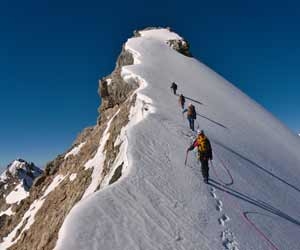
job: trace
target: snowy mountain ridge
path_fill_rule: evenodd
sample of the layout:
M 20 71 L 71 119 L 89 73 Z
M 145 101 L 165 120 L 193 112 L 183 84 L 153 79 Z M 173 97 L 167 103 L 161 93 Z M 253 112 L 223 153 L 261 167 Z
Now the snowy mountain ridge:
M 117 250 L 134 249 L 161 249 L 200 250 L 223 249 L 237 250 L 280 249 L 289 250 L 300 249 L 299 235 L 300 191 L 297 177 L 300 173 L 299 138 L 273 116 L 231 84 L 200 62 L 190 56 L 189 45 L 182 37 L 167 29 L 152 29 L 135 32 L 135 37 L 129 39 L 124 46 L 112 74 L 100 80 L 99 93 L 102 99 L 97 125 L 83 131 L 69 150 L 47 165 L 44 173 L 35 184 L 19 209 L 21 213 L 11 216 L 12 220 L 10 224 L 6 222 L 0 233 L 0 249 L 67 249 L 113 249 Z M 189 128 L 178 102 L 178 96 L 171 92 L 170 85 L 174 80 L 178 85 L 178 92 L 183 94 L 187 101 L 194 104 L 197 112 L 196 127 L 204 130 L 211 142 L 213 150 L 213 160 L 210 164 L 210 185 L 204 185 L 196 155 L 191 151 L 184 166 L 185 152 L 196 135 Z
M 148 105 L 155 111 L 128 132 L 128 152 L 130 171 L 125 179 L 105 191 L 96 193 L 76 206 L 67 218 L 61 230 L 57 249 L 91 249 L 93 245 L 107 249 L 280 249 L 297 249 L 300 245 L 296 236 L 299 224 L 297 217 L 299 213 L 299 189 L 295 176 L 288 173 L 299 172 L 299 143 L 291 132 L 268 112 L 232 85 L 204 65 L 191 58 L 186 58 L 169 48 L 167 40 L 180 37 L 164 29 L 139 32 L 140 36 L 128 40 L 124 48 L 134 56 L 134 64 L 122 67 L 122 77 L 128 81 L 133 79 L 148 86 L 137 93 L 149 98 Z M 199 167 L 194 156 L 190 158 L 189 169 L 183 166 L 184 153 L 189 142 L 191 134 L 181 116 L 176 97 L 169 92 L 169 84 L 173 81 L 179 83 L 180 92 L 196 105 L 198 110 L 198 126 L 205 130 L 212 142 L 215 158 L 211 166 L 212 183 L 208 187 L 202 184 L 198 171 Z M 108 234 L 113 234 L 110 238 L 100 237 Z M 77 239 L 84 233 L 84 238 Z M 282 151 L 277 150 L 280 145 Z

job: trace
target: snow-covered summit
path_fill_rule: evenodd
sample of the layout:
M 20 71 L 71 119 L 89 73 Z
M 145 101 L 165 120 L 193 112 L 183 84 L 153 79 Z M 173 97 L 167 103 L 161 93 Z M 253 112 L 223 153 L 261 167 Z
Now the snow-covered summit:
M 31 162 L 30 163 L 22 159 L 19 159 L 15 160 L 7 166 L 7 169 L 1 174 L 0 178 L 0 182 L 5 183 L 12 181 L 17 182 L 15 181 L 20 181 L 23 183 L 24 189 L 28 190 L 31 186 L 34 179 L 40 175 L 43 171 Z
M 19 213 L 22 213 L 22 210 L 18 210 L 17 208 L 22 202 L 25 199 L 30 195 L 29 191 L 33 184 L 33 182 L 37 177 L 41 175 L 43 171 L 34 165 L 34 163 L 30 163 L 22 159 L 17 159 L 8 165 L 5 171 L 1 174 L 0 179 L 0 222 L 1 232 L 5 234 L 5 224 L 10 225 L 14 218 L 19 216 L 15 214 L 17 209 Z M 1 245 L 0 249 L 4 249 Z
M 140 35 L 145 38 L 150 38 L 164 42 L 166 42 L 170 40 L 183 40 L 183 38 L 176 33 L 164 28 L 159 28 L 155 29 L 145 30 L 139 31 L 139 33 Z
M 18 203 L 22 200 L 29 196 L 29 190 L 31 187 L 35 178 L 41 175 L 43 171 L 34 165 L 34 163 L 28 162 L 22 159 L 17 159 L 8 165 L 5 171 L 1 174 L 0 179 L 0 190 L 1 198 L 5 198 L 5 202 L 3 203 L 10 204 Z
M 22 170 L 26 170 L 26 166 L 30 165 L 24 160 L 22 159 L 18 159 L 16 160 L 15 160 L 11 163 L 8 165 L 7 169 L 12 175 L 16 175 L 18 171 L 22 169 Z

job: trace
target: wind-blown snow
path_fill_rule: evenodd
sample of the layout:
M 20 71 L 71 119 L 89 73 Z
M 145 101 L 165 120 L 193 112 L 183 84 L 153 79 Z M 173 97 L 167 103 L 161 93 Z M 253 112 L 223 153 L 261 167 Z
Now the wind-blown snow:
M 64 159 L 67 159 L 70 155 L 74 155 L 73 156 L 78 154 L 83 146 L 87 143 L 85 142 L 80 143 L 78 146 L 77 146 L 72 149 L 72 150 L 65 155 Z
M 124 47 L 134 55 L 136 64 L 123 67 L 122 72 L 124 79 L 136 78 L 144 83 L 146 87 L 138 90 L 138 95 L 148 98 L 144 102 L 154 111 L 143 118 L 140 113 L 131 113 L 130 122 L 135 119 L 139 122 L 121 134 L 116 144 L 120 144 L 126 138 L 126 149 L 120 149 L 120 158 L 116 159 L 115 167 L 123 160 L 127 159 L 129 172 L 116 183 L 87 197 L 76 205 L 69 214 L 60 232 L 56 250 L 103 249 L 123 250 L 127 249 L 172 250 L 216 249 L 255 250 L 277 249 L 291 250 L 300 249 L 300 187 L 298 179 L 300 175 L 300 139 L 259 105 L 217 74 L 195 59 L 186 57 L 176 52 L 167 45 L 165 40 L 174 39 L 167 30 L 159 30 L 159 37 L 152 34 L 130 39 Z M 203 129 L 212 142 L 214 159 L 210 166 L 211 185 L 203 184 L 199 163 L 191 151 L 186 166 L 184 165 L 185 153 L 194 136 L 191 132 L 178 104 L 178 97 L 171 92 L 170 85 L 173 80 L 178 84 L 178 92 L 184 94 L 187 102 L 192 102 L 196 107 L 197 114 L 196 127 Z M 102 140 L 107 140 L 105 135 Z
M 25 191 L 21 183 L 17 185 L 14 190 L 9 193 L 6 198 L 6 203 L 9 204 L 19 203 L 22 200 L 29 196 L 29 192 Z
M 40 199 L 34 201 L 24 215 L 21 221 L 10 233 L 7 237 L 3 238 L 3 242 L 0 243 L 0 249 L 6 249 L 13 245 L 13 244 L 19 240 L 23 232 L 29 229 L 34 222 L 34 218 L 37 213 L 42 206 L 47 196 L 51 192 L 64 180 L 65 176 L 59 175 L 57 175 L 50 184 L 45 191 L 43 195 Z M 18 237 L 14 239 L 19 230 L 21 230 Z M 25 223 L 24 225 L 22 224 Z
M 105 155 L 104 148 L 109 137 L 109 130 L 111 123 L 120 110 L 118 110 L 108 122 L 105 131 L 104 130 L 103 135 L 101 138 L 97 152 L 94 157 L 87 162 L 86 163 L 84 167 L 85 167 L 85 169 L 93 168 L 92 176 L 92 180 L 89 186 L 86 190 L 82 198 L 82 199 L 93 193 L 97 188 L 100 183 L 101 179 L 101 174 L 103 167 L 103 166 L 105 159 Z
M 146 96 L 138 93 L 147 86 L 145 81 L 141 78 L 135 75 L 130 72 L 123 69 L 121 73 L 124 80 L 129 83 L 133 80 L 139 83 L 139 88 L 132 94 L 131 99 L 136 93 L 136 102 L 134 106 L 130 110 L 129 118 L 129 122 L 126 126 L 122 128 L 120 135 L 116 140 L 114 146 L 120 145 L 119 152 L 112 166 L 112 171 L 106 176 L 102 182 L 101 188 L 104 188 L 108 186 L 111 179 L 116 169 L 121 165 L 123 166 L 122 171 L 123 178 L 128 173 L 128 169 L 129 165 L 127 154 L 128 148 L 128 138 L 127 134 L 135 125 L 141 121 L 148 115 L 155 112 L 155 108 L 152 105 L 152 100 Z

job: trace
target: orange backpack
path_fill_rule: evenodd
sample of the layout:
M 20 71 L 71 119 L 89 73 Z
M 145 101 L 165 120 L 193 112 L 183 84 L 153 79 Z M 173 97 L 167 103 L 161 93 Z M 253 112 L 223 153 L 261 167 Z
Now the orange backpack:
M 198 150 L 201 152 L 208 152 L 210 150 L 209 147 L 208 141 L 206 137 L 204 136 L 200 136 L 197 138 Z

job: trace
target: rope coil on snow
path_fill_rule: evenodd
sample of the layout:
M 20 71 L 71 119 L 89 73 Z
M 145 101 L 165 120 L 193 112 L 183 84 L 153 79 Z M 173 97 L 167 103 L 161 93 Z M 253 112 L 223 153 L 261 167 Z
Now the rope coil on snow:
M 219 157 L 217 156 L 219 155 L 214 154 L 218 159 L 221 163 L 223 167 L 227 173 L 231 180 L 230 183 L 225 183 L 221 180 L 220 179 L 219 177 L 218 180 L 225 185 L 228 186 L 232 185 L 234 181 L 233 182 L 233 177 L 230 172 L 230 171 L 226 166 L 223 160 Z M 213 168 L 215 175 L 216 173 L 216 172 L 214 168 Z M 212 160 L 211 163 L 212 165 Z
M 266 241 L 273 250 L 279 250 L 279 248 L 262 232 L 247 216 L 247 212 L 242 212 L 242 211 L 241 207 L 236 203 L 238 202 L 233 201 L 231 204 L 239 211 L 241 211 L 241 216 L 248 225 L 249 226 L 254 229 L 259 236 L 265 241 Z M 222 184 L 223 183 L 224 183 L 219 177 L 215 169 L 212 160 L 211 162 L 211 166 L 212 164 L 213 171 L 216 177 L 221 184 L 221 186 L 225 188 L 227 184 Z M 220 161 L 221 165 L 231 177 L 233 183 L 233 178 L 228 168 L 221 159 L 217 155 L 217 157 Z M 229 198 L 229 196 L 226 190 L 225 190 L 225 194 L 226 194 L 225 199 L 226 201 L 227 194 Z

